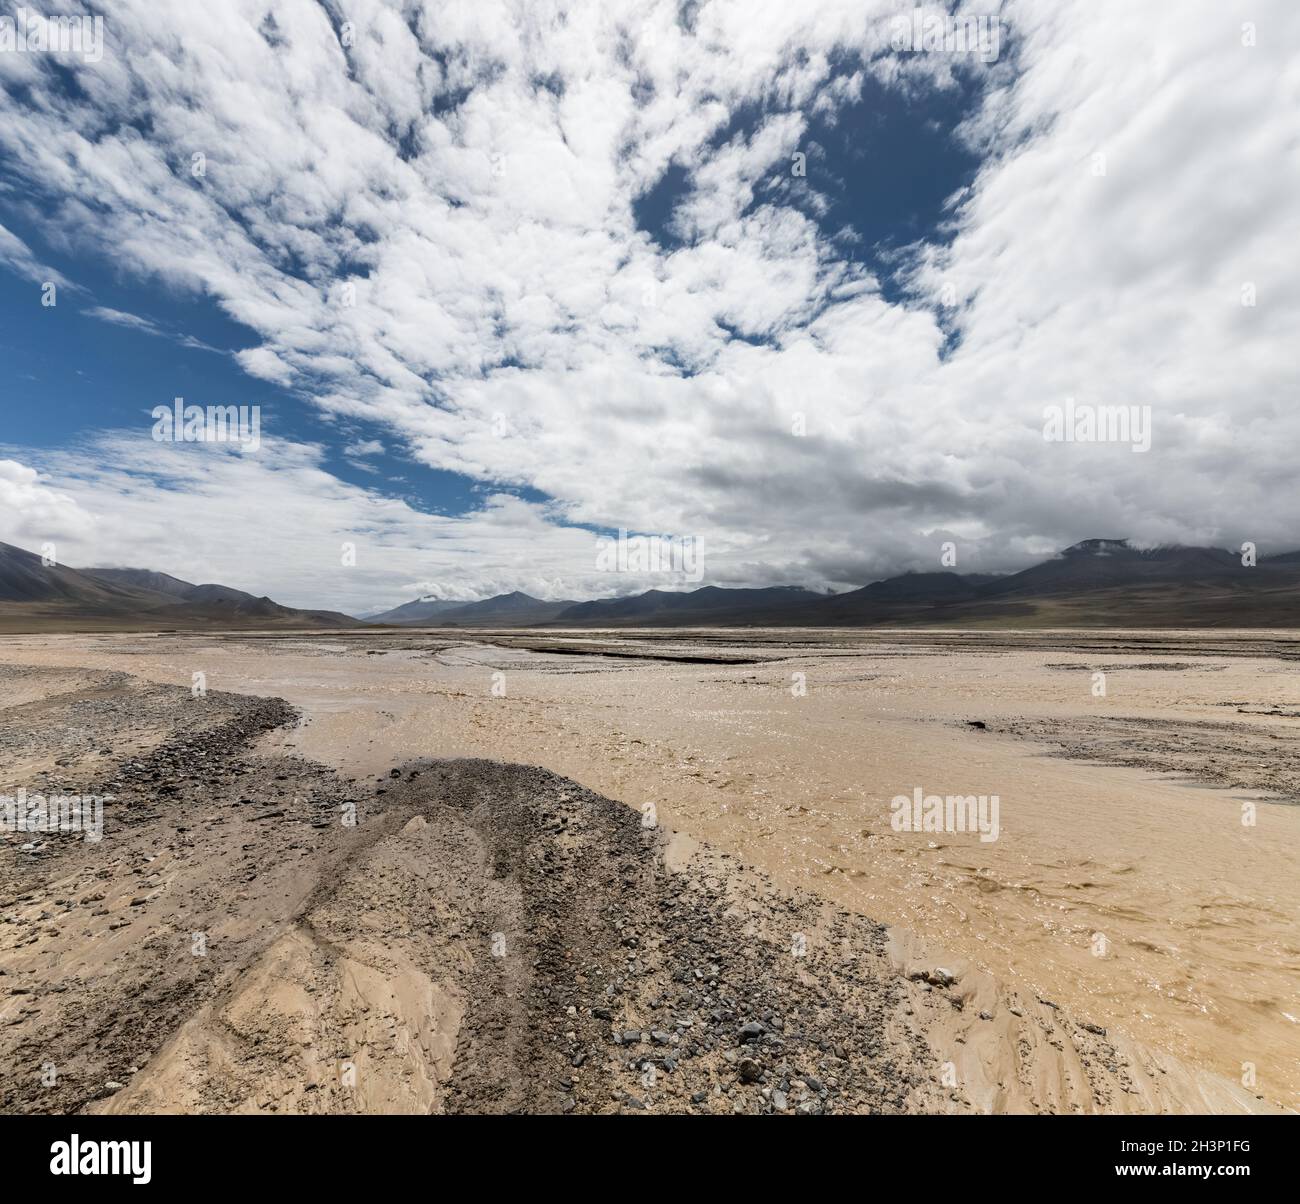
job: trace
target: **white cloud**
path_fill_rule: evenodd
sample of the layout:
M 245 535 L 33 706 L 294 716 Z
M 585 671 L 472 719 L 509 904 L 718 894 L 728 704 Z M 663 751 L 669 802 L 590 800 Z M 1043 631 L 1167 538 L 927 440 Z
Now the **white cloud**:
M 28 280 L 41 285 L 50 282 L 60 287 L 75 288 L 58 270 L 40 262 L 24 241 L 4 226 L 0 224 L 0 264 Z
M 630 585 L 646 589 L 663 581 L 650 575 L 626 578 L 598 570 L 596 535 L 555 521 L 546 508 L 504 493 L 488 494 L 478 509 L 459 517 L 432 516 L 400 501 L 342 482 L 322 469 L 323 449 L 265 437 L 256 453 L 214 443 L 156 443 L 140 432 L 111 432 L 86 447 L 39 454 L 4 448 L 11 455 L 38 459 L 40 466 L 0 458 L 0 540 L 36 551 L 47 541 L 56 543 L 60 562 L 77 567 L 106 566 L 148 567 L 200 584 L 213 581 L 302 607 L 328 606 L 361 615 L 422 595 L 472 598 L 519 590 L 547 598 L 608 596 Z M 345 544 L 355 549 L 355 565 L 344 565 Z
M 191 6 L 120 0 L 103 62 L 75 67 L 86 100 L 56 90 L 52 76 L 24 77 L 42 101 L 7 113 L 0 144 L 83 254 L 107 251 L 124 271 L 210 296 L 261 340 L 238 358 L 249 373 L 297 390 L 329 416 L 366 420 L 424 464 L 545 491 L 557 504 L 546 512 L 509 500 L 439 531 L 436 556 L 481 553 L 484 532 L 516 520 L 551 574 L 576 522 L 703 536 L 723 580 L 853 581 L 904 567 L 936 567 L 940 541 L 958 538 L 965 568 L 1006 566 L 1078 537 L 1291 543 L 1300 488 L 1289 460 L 1300 433 L 1292 336 L 1300 316 L 1287 250 L 1300 243 L 1299 9 L 1283 0 L 1254 3 L 1258 45 L 1242 46 L 1240 22 L 1211 0 L 1153 9 L 1116 0 L 1004 4 L 1003 55 L 963 133 L 984 162 L 974 186 L 954 201 L 952 245 L 909 248 L 914 299 L 895 305 L 782 190 L 762 191 L 763 174 L 797 148 L 811 114 L 837 111 L 857 96 L 861 78 L 832 75 L 831 62 L 856 50 L 869 70 L 903 91 L 952 86 L 954 61 L 943 55 L 879 56 L 892 17 L 911 3 L 764 0 L 694 5 L 688 29 L 675 2 L 521 6 L 505 2 L 348 5 L 356 45 L 342 48 L 321 5 L 294 0 L 275 6 L 276 38 L 258 33 L 264 5 Z M 1044 443 L 1042 408 L 1070 396 L 1100 404 L 1151 404 L 1153 450 Z M 674 163 L 688 169 L 690 192 L 676 216 L 682 246 L 662 249 L 635 226 L 633 203 Z M 242 515 L 243 459 L 202 475 L 214 548 Z M 381 512 L 307 462 L 269 472 L 315 501 L 342 488 L 348 515 Z M 763 103 L 767 115 L 749 134 L 714 144 L 739 108 Z M 256 542 L 228 564 L 279 573 Z M 361 596 L 320 569 L 313 582 L 333 598 Z M 313 509 L 305 507 L 301 540 L 329 545 Z M 806 415 L 807 437 L 790 435 L 796 413 Z M 810 154 L 810 174 L 839 167 Z M 937 303 L 950 284 L 960 305 Z
M 384 446 L 379 440 L 360 440 L 344 446 L 344 454 L 349 457 L 364 458 L 383 454 L 385 450 Z
M 226 354 L 218 349 L 190 335 L 175 333 L 161 326 L 151 319 L 127 312 L 104 306 L 92 306 L 82 312 L 97 320 L 157 337 L 170 339 L 187 348 L 210 351 L 219 354 Z
M 48 478 L 31 467 L 10 459 L 0 459 L 0 540 L 35 550 L 47 542 L 61 543 L 83 541 L 94 536 L 95 518 L 70 494 L 51 485 Z

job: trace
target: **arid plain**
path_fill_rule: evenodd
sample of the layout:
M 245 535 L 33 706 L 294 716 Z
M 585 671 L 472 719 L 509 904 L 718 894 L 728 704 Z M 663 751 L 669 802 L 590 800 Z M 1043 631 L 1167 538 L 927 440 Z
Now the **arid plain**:
M 111 696 L 104 673 L 174 688 L 174 708 L 185 708 L 196 672 L 213 693 L 286 699 L 301 718 L 257 736 L 257 756 L 316 762 L 369 792 L 418 759 L 475 758 L 537 766 L 644 813 L 673 836 L 672 860 L 721 857 L 793 896 L 811 896 L 888 926 L 891 964 L 907 994 L 901 1005 L 934 1055 L 920 1074 L 938 1093 L 912 1092 L 912 1110 L 1168 1111 L 1296 1108 L 1300 1101 L 1300 641 L 1292 632 L 632 631 L 416 631 L 300 634 L 8 636 L 0 644 L 0 665 L 8 667 L 0 724 L 62 700 Z M 890 800 L 922 793 L 998 796 L 998 837 L 894 830 Z M 174 1067 L 187 1036 L 160 1030 L 140 1079 L 153 1078 L 155 1105 L 220 1107 Z M 70 764 L 57 747 L 7 738 L 0 752 L 6 786 Z M 1109 1043 L 1097 1058 L 1120 1065 L 1114 1093 L 1091 1091 L 1077 1057 L 1093 1033 Z M 456 1003 L 445 1002 L 439 1053 L 428 1055 L 430 1082 L 446 1077 L 456 1044 Z M 5 941 L 0 954 L 39 988 L 57 979 L 56 959 L 37 960 Z M 7 869 L 5 889 L 41 907 L 34 869 Z M 396 1087 L 369 1100 L 369 1111 L 411 1104 Z M 0 1021 L 17 1024 L 25 995 L 0 1000 Z M 105 1106 L 130 1106 L 130 1090 L 90 1093 Z M 321 888 L 309 875 L 299 890 L 304 902 Z M 436 1086 L 414 1102 L 437 1106 Z

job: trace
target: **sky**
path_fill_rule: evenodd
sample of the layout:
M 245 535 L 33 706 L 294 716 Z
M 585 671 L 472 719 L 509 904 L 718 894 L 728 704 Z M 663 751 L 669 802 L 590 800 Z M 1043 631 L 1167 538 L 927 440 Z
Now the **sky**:
M 0 540 L 35 550 L 52 542 L 62 564 L 145 567 L 267 594 L 286 604 L 368 613 L 422 595 L 469 599 L 517 589 L 548 598 L 587 598 L 698 584 L 661 573 L 603 571 L 599 542 L 622 531 L 696 543 L 706 584 L 846 589 L 905 570 L 1013 571 L 1086 537 L 1296 549 L 1300 310 L 1300 8 L 1290 0 L 1068 0 L 920 6 L 888 0 L 674 0 L 221 3 L 115 1 L 60 10 L 102 19 L 102 46 L 55 50 L 0 43 Z M 156 438 L 154 407 L 258 406 L 257 444 Z M 1045 438 L 1049 407 L 1120 407 L 1147 426 L 1146 441 Z

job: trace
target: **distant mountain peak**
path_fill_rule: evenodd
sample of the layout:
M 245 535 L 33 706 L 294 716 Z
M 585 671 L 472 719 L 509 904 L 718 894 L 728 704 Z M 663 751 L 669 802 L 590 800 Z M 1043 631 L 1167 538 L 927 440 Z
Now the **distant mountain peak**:
M 447 624 L 452 625 L 499 625 L 504 620 L 524 625 L 547 621 L 574 603 L 570 600 L 546 601 L 517 590 L 512 592 L 474 601 L 457 601 L 432 598 L 420 599 L 367 617 L 367 621 L 403 625 Z
M 1094 538 L 1081 541 L 1064 549 L 1061 553 L 1062 556 L 1085 556 L 1089 555 L 1098 556 L 1131 553 L 1135 551 L 1127 538 L 1114 539 L 1110 538 Z

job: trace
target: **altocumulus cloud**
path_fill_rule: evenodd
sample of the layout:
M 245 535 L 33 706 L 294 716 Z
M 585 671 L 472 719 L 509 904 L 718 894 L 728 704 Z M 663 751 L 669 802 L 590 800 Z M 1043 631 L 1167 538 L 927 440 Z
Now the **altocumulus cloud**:
M 1139 6 L 1119 0 L 1003 3 L 1003 53 L 995 64 L 890 50 L 891 22 L 913 6 L 869 0 L 673 3 L 285 3 L 203 6 L 118 0 L 101 62 L 68 64 L 75 89 L 36 56 L 0 56 L 10 93 L 0 143 L 25 189 L 69 240 L 156 285 L 208 295 L 259 340 L 239 356 L 246 372 L 292 389 L 331 419 L 365 421 L 416 461 L 483 481 L 493 501 L 458 521 L 401 513 L 401 541 L 430 536 L 423 557 L 388 561 L 392 583 L 427 581 L 431 562 L 469 583 L 485 539 L 519 539 L 526 569 L 479 585 L 561 577 L 579 589 L 591 540 L 580 524 L 702 536 L 715 581 L 851 584 L 906 567 L 935 568 L 941 540 L 957 539 L 967 568 L 1007 568 L 1083 536 L 1292 545 L 1298 486 L 1289 458 L 1297 438 L 1293 248 L 1300 244 L 1300 10 L 1288 0 Z M 813 119 L 860 120 L 864 80 L 902 98 L 936 90 L 970 97 L 958 136 L 980 161 L 972 184 L 950 198 L 943 225 L 881 260 L 818 222 L 841 164 L 806 142 Z M 330 500 L 339 525 L 391 519 L 393 503 L 334 482 L 307 448 L 274 469 L 232 455 L 191 479 L 188 492 L 226 527 L 252 471 Z M 1152 407 L 1152 452 L 1044 442 L 1043 408 L 1066 400 Z M 88 513 L 163 528 L 144 495 L 108 498 L 112 477 L 46 456 L 46 481 Z M 673 172 L 681 182 L 662 237 L 637 223 L 637 204 Z M 331 575 L 282 592 L 301 601 L 366 604 Z M 554 500 L 538 507 L 490 490 L 526 486 Z M 257 553 L 269 589 L 281 547 Z M 791 157 L 804 150 L 808 177 L 791 188 Z

